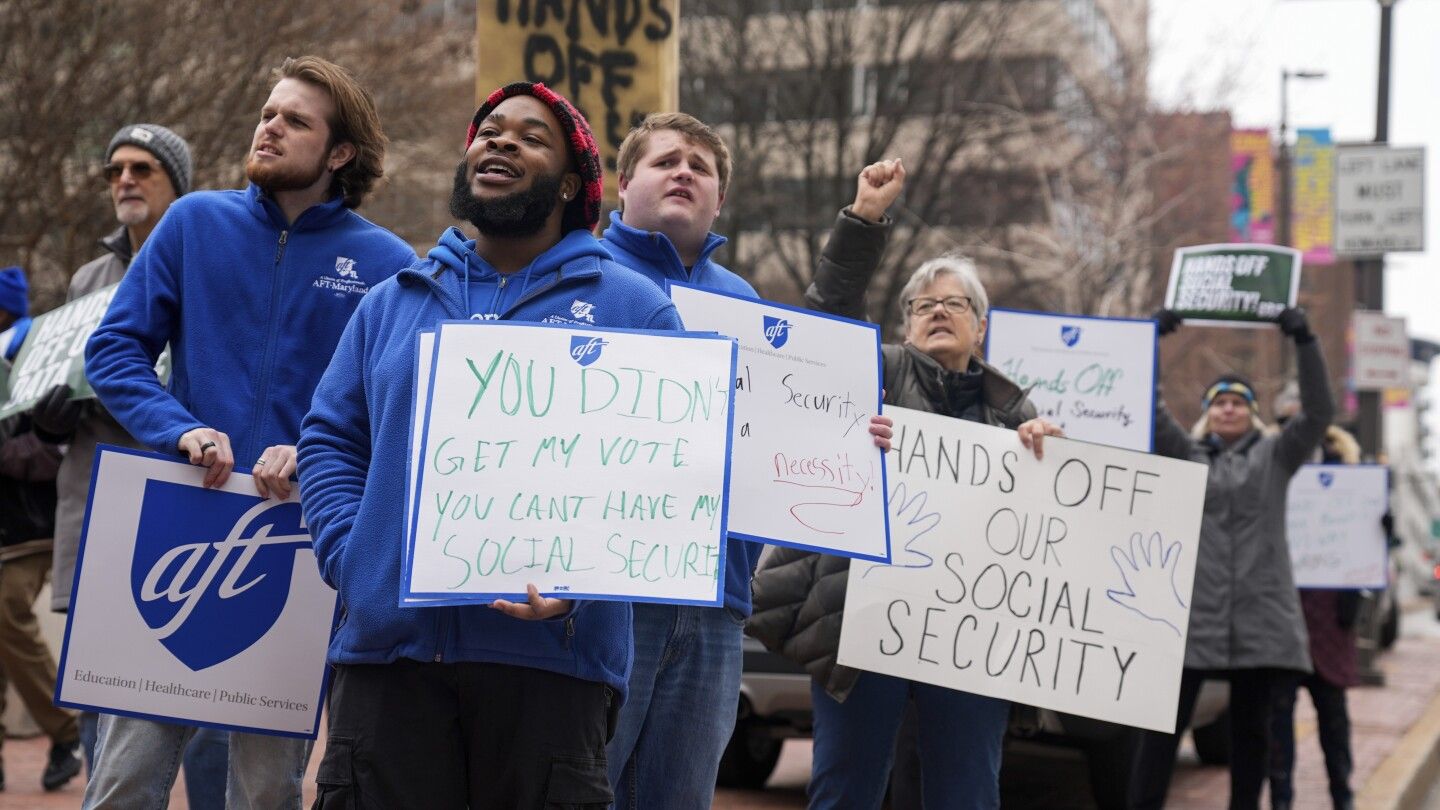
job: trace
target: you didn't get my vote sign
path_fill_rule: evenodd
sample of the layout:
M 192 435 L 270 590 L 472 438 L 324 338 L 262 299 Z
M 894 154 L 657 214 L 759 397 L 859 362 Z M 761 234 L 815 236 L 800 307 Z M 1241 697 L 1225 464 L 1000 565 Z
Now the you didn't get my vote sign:
M 1043 462 L 1022 446 L 1015 431 L 899 408 L 890 408 L 895 424 L 892 451 L 888 454 L 893 555 L 891 565 L 851 562 L 839 653 L 839 664 L 1098 719 L 1166 732 L 1174 729 L 1207 474 L 1204 465 L 1062 439 L 1045 439 Z
M 524 600 L 529 583 L 548 596 L 718 605 L 722 597 L 735 349 L 733 341 L 713 334 L 647 332 L 537 324 L 465 321 L 440 324 L 429 363 L 419 363 L 411 479 L 406 552 L 402 559 L 401 605 L 487 602 L 497 598 Z

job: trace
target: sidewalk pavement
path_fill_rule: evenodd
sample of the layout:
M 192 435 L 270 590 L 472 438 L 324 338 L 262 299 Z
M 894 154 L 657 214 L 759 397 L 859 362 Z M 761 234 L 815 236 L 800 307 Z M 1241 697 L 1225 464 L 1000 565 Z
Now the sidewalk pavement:
M 1440 638 L 1420 636 L 1402 637 L 1393 649 L 1381 657 L 1378 665 L 1387 674 L 1385 687 L 1360 687 L 1349 691 L 1354 767 L 1353 785 L 1360 810 L 1414 810 L 1440 766 L 1436 750 L 1440 740 Z M 60 791 L 45 794 L 38 785 L 50 744 L 47 739 L 7 740 L 3 749 L 7 787 L 0 795 L 0 810 L 77 809 L 83 792 L 83 782 L 78 778 Z M 1306 693 L 1297 702 L 1296 810 L 1330 810 L 1323 760 L 1316 735 L 1315 715 Z M 1187 743 L 1180 756 L 1167 805 L 1172 810 L 1213 810 L 1224 807 L 1228 794 L 1228 771 L 1223 768 L 1202 766 Z M 809 768 L 809 741 L 795 741 L 788 746 L 784 768 L 772 781 L 790 787 L 741 799 L 719 798 L 716 808 L 803 807 L 803 784 Z M 323 739 L 312 756 L 306 782 L 306 804 L 313 800 L 315 771 L 323 748 Z M 183 791 L 178 785 L 170 804 L 171 810 L 185 809 Z
M 1434 758 L 1440 738 L 1440 639 L 1413 636 L 1400 638 L 1394 648 L 1380 657 L 1378 666 L 1386 675 L 1385 687 L 1357 687 L 1347 691 L 1352 730 L 1352 753 L 1354 764 L 1352 783 L 1359 810 L 1412 810 L 1436 775 Z M 1330 810 L 1328 784 L 1316 730 L 1316 717 L 1307 692 L 1302 692 L 1296 703 L 1297 747 L 1295 782 L 1295 810 Z M 1225 806 L 1228 789 L 1228 771 L 1222 768 L 1202 767 L 1190 748 L 1178 765 L 1167 805 L 1171 810 L 1210 810 Z

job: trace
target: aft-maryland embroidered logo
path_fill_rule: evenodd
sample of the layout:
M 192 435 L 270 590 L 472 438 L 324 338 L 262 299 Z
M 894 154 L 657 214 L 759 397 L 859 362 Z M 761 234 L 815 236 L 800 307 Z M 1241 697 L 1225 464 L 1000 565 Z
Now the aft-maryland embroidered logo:
M 321 275 L 315 279 L 313 286 L 317 288 L 327 290 L 338 296 L 353 295 L 364 295 L 370 288 L 360 279 L 356 266 L 356 261 L 352 258 L 337 255 L 333 275 Z
M 573 359 L 582 367 L 590 365 L 599 358 L 603 349 L 609 342 L 597 337 L 575 335 L 570 338 L 570 353 Z
M 283 613 L 290 591 L 298 552 L 312 545 L 299 505 L 155 480 L 146 482 L 131 573 L 131 590 L 140 615 L 162 645 L 191 670 L 200 671 L 239 655 L 265 636 Z
M 1068 347 L 1073 347 L 1079 342 L 1081 335 L 1081 327 L 1070 325 L 1063 325 L 1060 329 L 1060 336 L 1063 343 Z
M 543 323 L 577 325 L 582 326 L 595 326 L 595 304 L 575 298 L 569 308 L 570 318 L 558 313 L 553 313 L 540 320 Z
M 785 345 L 788 340 L 789 331 L 792 327 L 791 323 L 782 318 L 773 316 L 763 316 L 764 336 L 773 348 L 779 349 Z
M 594 324 L 593 312 L 594 308 L 593 304 L 577 299 L 572 303 L 570 309 L 572 316 L 578 321 Z

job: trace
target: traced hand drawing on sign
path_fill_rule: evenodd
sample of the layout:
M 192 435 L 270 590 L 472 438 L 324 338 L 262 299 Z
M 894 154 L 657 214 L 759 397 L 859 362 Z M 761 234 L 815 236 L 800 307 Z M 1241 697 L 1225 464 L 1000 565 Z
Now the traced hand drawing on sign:
M 1111 554 L 1124 584 L 1124 589 L 1108 589 L 1107 594 L 1112 602 L 1149 620 L 1167 625 L 1178 635 L 1183 635 L 1181 628 L 1188 620 L 1188 608 L 1174 582 L 1183 545 L 1178 540 L 1166 546 L 1159 532 L 1152 533 L 1147 542 L 1138 531 L 1131 535 L 1128 552 L 1121 546 L 1111 546 Z
M 934 559 L 930 554 L 918 547 L 920 539 L 933 531 L 941 522 L 941 514 L 936 511 L 927 511 L 929 493 L 922 490 L 911 495 L 904 482 L 896 482 L 889 500 L 889 507 L 895 519 L 895 526 L 902 526 L 909 535 L 902 551 L 909 559 L 896 556 L 890 565 L 882 563 L 869 565 L 862 576 L 868 577 L 871 572 L 878 568 L 901 568 L 924 569 L 934 566 Z

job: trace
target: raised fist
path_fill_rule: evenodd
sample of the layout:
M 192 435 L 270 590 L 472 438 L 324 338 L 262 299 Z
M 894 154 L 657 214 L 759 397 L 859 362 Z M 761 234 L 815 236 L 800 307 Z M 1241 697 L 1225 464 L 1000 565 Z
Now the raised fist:
M 899 158 L 873 163 L 862 170 L 858 178 L 856 197 L 850 208 L 852 214 L 867 221 L 877 223 L 883 220 L 886 211 L 899 195 L 903 189 L 906 172 Z

